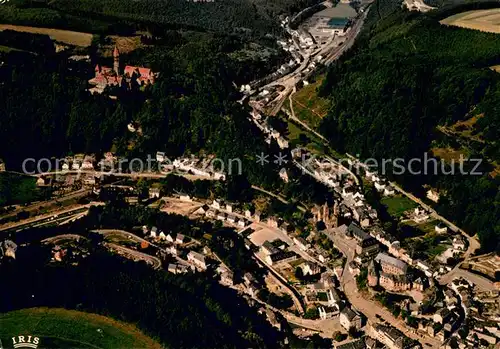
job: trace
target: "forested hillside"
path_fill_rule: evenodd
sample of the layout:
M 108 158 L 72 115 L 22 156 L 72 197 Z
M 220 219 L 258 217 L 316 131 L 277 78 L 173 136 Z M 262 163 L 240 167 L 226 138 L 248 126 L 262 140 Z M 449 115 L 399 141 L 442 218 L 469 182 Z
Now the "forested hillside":
M 18 250 L 16 260 L 0 265 L 1 275 L 10 282 L 10 287 L 3 287 L 0 293 L 0 311 L 5 312 L 18 309 L 42 306 L 53 307 L 61 307 L 97 313 L 135 324 L 145 333 L 158 340 L 167 348 L 278 348 L 283 338 L 255 309 L 250 308 L 244 299 L 233 290 L 222 286 L 210 276 L 203 274 L 191 274 L 183 276 L 176 276 L 163 271 L 155 271 L 145 264 L 125 260 L 120 257 L 112 256 L 98 246 L 92 248 L 92 254 L 79 262 L 78 266 L 66 265 L 47 265 L 50 255 L 50 248 L 33 245 Z
M 256 38 L 279 34 L 281 30 L 277 19 L 278 15 L 288 15 L 319 1 L 316 0 L 283 0 L 270 2 L 259 0 L 220 0 L 208 1 L 164 0 L 82 0 L 78 1 L 66 0 L 14 0 L 0 7 L 0 18 L 3 23 L 9 23 L 39 26 L 45 26 L 93 32 L 129 32 L 133 30 L 150 30 L 155 27 L 168 27 L 172 29 L 191 29 L 229 34 L 235 34 L 246 37 Z
M 131 55 L 121 57 L 124 61 L 139 65 L 147 64 L 161 74 L 155 85 L 141 92 L 137 89 L 130 91 L 117 89 L 118 101 L 103 95 L 92 96 L 86 91 L 88 78 L 93 74 L 92 64 L 69 63 L 64 55 L 33 55 L 15 52 L 3 56 L 4 66 L 0 68 L 0 80 L 3 87 L 0 93 L 0 150 L 0 156 L 10 168 L 19 168 L 25 158 L 61 157 L 71 153 L 92 153 L 101 154 L 112 149 L 121 156 L 147 158 L 147 154 L 153 155 L 158 151 L 166 151 L 171 158 L 187 153 L 194 153 L 202 150 L 216 155 L 222 159 L 241 159 L 243 171 L 254 182 L 268 187 L 279 180 L 275 170 L 263 171 L 261 166 L 255 166 L 255 156 L 261 152 L 270 153 L 259 132 L 247 118 L 248 112 L 238 102 L 233 83 L 255 78 L 255 73 L 264 68 L 259 62 L 237 61 L 228 55 L 244 45 L 240 40 L 204 34 L 200 34 L 191 39 L 182 36 L 176 42 L 136 51 Z M 127 124 L 132 121 L 140 123 L 143 131 L 142 137 L 127 131 Z
M 397 10 L 373 26 L 351 52 L 330 68 L 320 92 L 331 100 L 331 108 L 327 117 L 322 121 L 320 129 L 338 149 L 359 155 L 363 158 L 374 157 L 380 159 L 409 158 L 423 158 L 424 153 L 430 151 L 432 142 L 439 139 L 441 143 L 443 135 L 435 128 L 440 125 L 447 126 L 475 116 L 480 119 L 474 126 L 473 134 L 479 135 L 484 141 L 482 146 L 471 150 L 470 158 L 480 157 L 493 161 L 500 159 L 498 142 L 500 75 L 489 67 L 500 63 L 500 36 L 476 31 L 441 26 L 435 18 L 416 13 L 410 13 Z M 492 167 L 484 166 L 485 176 L 408 175 L 399 177 L 400 181 L 410 189 L 422 193 L 422 183 L 430 183 L 448 194 L 440 203 L 439 209 L 472 233 L 478 232 L 484 250 L 494 250 L 499 245 L 500 225 L 500 195 L 498 191 L 500 180 L 489 175 Z

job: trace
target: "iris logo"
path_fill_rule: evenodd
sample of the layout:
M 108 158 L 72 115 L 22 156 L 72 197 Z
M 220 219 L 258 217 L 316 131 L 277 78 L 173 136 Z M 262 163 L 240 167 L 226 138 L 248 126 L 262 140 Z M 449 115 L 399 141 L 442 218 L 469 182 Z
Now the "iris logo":
M 12 337 L 13 347 L 17 349 L 18 348 L 31 348 L 35 349 L 38 347 L 39 343 L 39 337 L 35 337 L 30 335 L 28 336 L 21 336 L 21 335 L 16 337 Z

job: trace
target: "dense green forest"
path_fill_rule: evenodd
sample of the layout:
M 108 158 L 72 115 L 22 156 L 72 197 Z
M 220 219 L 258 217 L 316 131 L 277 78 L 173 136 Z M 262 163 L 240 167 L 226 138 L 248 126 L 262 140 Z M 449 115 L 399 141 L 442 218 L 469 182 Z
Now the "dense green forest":
M 0 156 L 10 168 L 18 168 L 25 158 L 58 157 L 80 152 L 101 154 L 112 149 L 122 156 L 147 158 L 147 154 L 154 154 L 158 151 L 165 151 L 170 158 L 203 150 L 215 154 L 227 164 L 228 159 L 241 159 L 243 170 L 253 183 L 267 183 L 267 187 L 279 180 L 271 162 L 266 171 L 255 165 L 255 156 L 261 152 L 271 153 L 278 150 L 268 149 L 260 136 L 259 132 L 247 118 L 248 112 L 238 102 L 233 83 L 256 77 L 250 67 L 265 70 L 261 63 L 235 60 L 228 55 L 246 44 L 241 40 L 227 37 L 199 34 L 190 39 L 183 36 L 177 41 L 145 50 L 139 50 L 121 59 L 126 62 L 139 65 L 146 64 L 161 73 L 155 85 L 144 92 L 117 90 L 118 101 L 111 100 L 106 95 L 92 96 L 86 91 L 87 79 L 93 75 L 92 64 L 70 63 L 64 55 L 48 54 L 34 56 L 17 52 L 3 54 L 4 65 L 0 69 L 0 81 L 4 87 L 0 93 L 0 103 L 3 107 L 0 113 Z M 140 123 L 143 130 L 143 137 L 129 133 L 126 126 L 132 120 Z
M 167 27 L 173 29 L 193 29 L 201 31 L 210 31 L 227 34 L 236 34 L 243 37 L 255 38 L 281 34 L 281 29 L 278 24 L 277 15 L 289 15 L 303 8 L 318 2 L 317 0 L 283 0 L 270 2 L 261 0 L 246 0 L 242 1 L 232 0 L 199 1 L 174 0 L 170 1 L 164 0 L 88 0 L 76 1 L 58 0 L 54 1 L 40 0 L 13 0 L 0 8 L 0 18 L 3 23 L 8 23 L 69 29 L 97 33 L 120 33 L 124 34 L 139 30 L 153 30 L 160 27 Z
M 473 134 L 480 136 L 485 142 L 471 151 L 470 158 L 481 157 L 492 161 L 500 159 L 500 154 L 498 142 L 500 93 L 500 75 L 489 67 L 500 63 L 500 36 L 471 30 L 441 26 L 437 21 L 438 14 L 425 15 L 401 11 L 386 4 L 382 8 L 385 14 L 379 18 L 375 10 L 371 15 L 379 20 L 366 29 L 362 38 L 355 47 L 330 68 L 319 94 L 330 98 L 331 108 L 328 115 L 320 125 L 321 132 L 328 137 L 337 149 L 358 155 L 362 158 L 374 157 L 378 159 L 413 158 L 422 159 L 425 153 L 431 150 L 433 141 L 439 141 L 443 147 L 443 136 L 435 129 L 439 125 L 449 126 L 459 121 L 475 116 L 480 118 L 474 126 Z M 500 248 L 500 196 L 499 191 L 500 179 L 487 175 L 493 168 L 486 164 L 481 169 L 485 174 L 481 176 L 410 175 L 399 176 L 398 180 L 411 190 L 423 194 L 422 184 L 429 183 L 448 195 L 439 203 L 438 209 L 471 233 L 478 233 L 484 250 L 489 251 Z
M 18 250 L 17 259 L 0 265 L 0 273 L 9 283 L 9 287 L 2 287 L 0 299 L 0 311 L 4 312 L 22 308 L 43 306 L 54 307 L 61 307 L 97 313 L 135 324 L 147 334 L 158 340 L 167 347 L 178 348 L 237 348 L 250 347 L 254 348 L 279 347 L 283 337 L 270 324 L 231 289 L 221 286 L 211 277 L 202 273 L 182 276 L 177 276 L 161 271 L 155 271 L 143 263 L 136 263 L 112 256 L 98 246 L 92 247 L 92 253 L 75 267 L 69 264 L 51 265 L 46 264 L 50 257 L 50 248 L 41 246 L 32 245 Z

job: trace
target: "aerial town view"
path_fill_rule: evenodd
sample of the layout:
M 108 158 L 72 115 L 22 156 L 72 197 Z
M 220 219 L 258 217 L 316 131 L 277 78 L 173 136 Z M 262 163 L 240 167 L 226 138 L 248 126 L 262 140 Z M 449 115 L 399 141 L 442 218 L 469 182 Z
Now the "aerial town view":
M 197 348 L 471 349 L 500 347 L 500 1 L 494 0 L 279 0 L 271 2 L 247 0 L 3 0 L 0 9 L 0 348 L 80 349 Z

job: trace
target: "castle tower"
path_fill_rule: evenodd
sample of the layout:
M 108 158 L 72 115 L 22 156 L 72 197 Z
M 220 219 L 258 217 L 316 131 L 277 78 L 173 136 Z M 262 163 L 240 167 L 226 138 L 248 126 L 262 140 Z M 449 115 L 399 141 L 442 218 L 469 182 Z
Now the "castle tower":
M 115 45 L 113 53 L 114 63 L 114 67 L 113 65 L 114 71 L 119 77 L 120 73 L 120 67 L 119 54 L 120 54 L 117 46 Z

